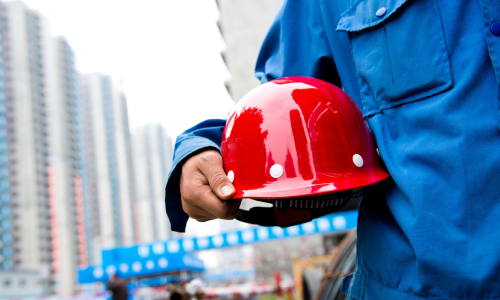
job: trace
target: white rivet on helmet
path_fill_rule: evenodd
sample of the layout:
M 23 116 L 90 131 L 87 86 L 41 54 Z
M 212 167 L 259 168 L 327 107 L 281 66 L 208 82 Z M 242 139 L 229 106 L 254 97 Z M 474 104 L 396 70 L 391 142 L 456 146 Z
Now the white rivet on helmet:
M 274 178 L 280 178 L 283 174 L 284 171 L 282 166 L 278 164 L 276 164 L 272 166 L 270 170 L 270 175 Z
M 227 175 L 229 179 L 231 182 L 232 184 L 234 180 L 234 173 L 231 169 L 231 171 L 229 171 Z
M 353 161 L 356 166 L 360 168 L 362 167 L 364 162 L 363 163 L 363 158 L 358 154 L 354 154 L 353 157 Z

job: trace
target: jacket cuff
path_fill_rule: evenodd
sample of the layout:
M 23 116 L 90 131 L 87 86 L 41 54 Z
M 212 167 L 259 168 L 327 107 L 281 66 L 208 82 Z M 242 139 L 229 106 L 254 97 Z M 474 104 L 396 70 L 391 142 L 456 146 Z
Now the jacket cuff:
M 176 149 L 173 163 L 167 182 L 165 190 L 165 202 L 166 212 L 170 221 L 172 231 L 179 232 L 185 232 L 186 225 L 189 217 L 182 209 L 180 189 L 179 184 L 182 167 L 185 161 L 194 154 L 210 148 L 214 148 L 220 152 L 220 147 L 213 142 L 205 138 L 195 137 L 190 137 L 182 141 L 182 144 L 178 145 Z

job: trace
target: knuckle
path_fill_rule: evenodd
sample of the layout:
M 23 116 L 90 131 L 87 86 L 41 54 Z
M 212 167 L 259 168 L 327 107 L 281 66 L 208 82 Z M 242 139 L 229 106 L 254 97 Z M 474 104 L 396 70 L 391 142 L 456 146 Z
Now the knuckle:
M 184 201 L 181 202 L 183 211 L 189 216 L 192 217 L 193 214 L 191 205 L 188 204 Z
M 197 162 L 196 156 L 194 156 L 186 160 L 182 166 L 181 173 L 181 178 L 185 175 L 193 172 L 194 169 Z
M 199 156 L 200 160 L 204 162 L 211 162 L 218 161 L 221 157 L 221 156 L 217 151 L 213 150 L 208 150 L 200 153 Z
M 211 186 L 219 186 L 225 183 L 228 179 L 226 175 L 222 173 L 218 172 L 214 173 L 213 173 L 211 177 Z
M 232 212 L 230 213 L 224 218 L 222 219 L 227 220 L 231 220 L 235 219 L 235 218 L 237 214 L 237 213 Z
M 200 214 L 190 217 L 192 218 L 199 222 L 206 222 L 211 220 L 215 218 L 205 215 L 198 215 Z
M 219 211 L 217 215 L 218 218 L 227 220 L 230 219 L 231 219 L 232 211 L 230 207 L 226 205 L 224 205 Z
M 181 197 L 186 201 L 191 203 L 195 203 L 198 201 L 202 200 L 208 196 L 205 194 L 212 192 L 208 184 L 204 183 L 202 179 L 196 177 L 191 180 L 186 181 L 181 185 L 180 189 Z
M 198 190 L 198 197 L 199 201 L 208 203 L 213 196 L 213 193 L 211 188 L 209 187 L 211 186 L 204 186 L 204 187 Z
M 209 164 L 212 160 L 211 155 L 208 153 L 204 152 L 198 155 L 200 156 L 197 157 L 197 161 L 201 166 L 205 166 Z
M 201 223 L 203 223 L 211 220 L 213 219 L 207 218 L 200 218 L 196 220 Z
M 182 188 L 180 190 L 182 202 L 191 202 L 191 200 L 193 197 L 192 193 L 193 194 L 191 189 L 187 188 L 180 187 Z
M 201 168 L 209 170 L 211 170 L 215 168 L 222 168 L 222 156 L 218 152 L 211 150 L 213 151 L 206 151 L 201 153 L 198 162 L 199 163 Z
M 222 219 L 226 220 L 233 220 L 236 216 L 236 214 L 235 214 L 231 212 L 232 213 L 227 214 L 225 218 Z

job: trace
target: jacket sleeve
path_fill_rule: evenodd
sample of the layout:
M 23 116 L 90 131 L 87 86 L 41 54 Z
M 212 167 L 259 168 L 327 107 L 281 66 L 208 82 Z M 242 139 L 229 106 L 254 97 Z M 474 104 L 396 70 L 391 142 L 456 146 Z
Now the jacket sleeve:
M 185 160 L 193 154 L 205 149 L 212 148 L 220 151 L 220 145 L 223 131 L 225 126 L 226 120 L 214 119 L 209 119 L 189 129 L 177 137 L 174 150 L 173 164 L 168 177 L 165 192 L 165 199 L 166 211 L 170 221 L 172 231 L 184 232 L 188 218 L 188 215 L 182 210 L 181 198 L 179 184 L 180 175 L 182 166 Z
M 317 1 L 311 0 L 285 0 L 282 5 L 263 43 L 257 60 L 255 74 L 262 83 L 278 78 L 290 76 L 308 76 L 324 80 L 341 87 L 340 80 L 331 51 L 321 10 Z

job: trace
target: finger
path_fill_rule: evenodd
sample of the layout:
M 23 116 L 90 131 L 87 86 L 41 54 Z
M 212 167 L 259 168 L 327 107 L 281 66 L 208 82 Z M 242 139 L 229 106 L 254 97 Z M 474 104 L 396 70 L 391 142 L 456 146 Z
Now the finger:
M 189 216 L 190 217 L 197 220 L 202 219 L 208 219 L 206 220 L 216 219 L 217 217 L 205 210 L 195 205 L 189 204 L 187 201 L 183 201 L 182 204 L 183 209 Z
M 199 172 L 195 172 L 199 174 L 191 174 L 190 179 L 181 177 L 181 201 L 183 209 L 190 217 L 199 216 L 204 216 L 210 218 L 234 219 L 236 215 L 241 202 L 241 200 L 222 201 L 214 194 L 205 177 Z M 205 183 L 200 181 L 200 177 L 205 178 Z
M 220 219 L 234 219 L 236 215 L 241 202 L 241 200 L 237 199 L 225 201 L 221 201 L 213 192 L 210 186 L 205 186 L 197 191 L 192 191 L 195 195 L 194 199 L 196 199 L 196 205 L 201 208 Z
M 214 173 L 214 169 L 228 180 L 222 168 L 222 158 L 218 151 L 208 150 L 193 157 L 184 164 L 180 180 L 181 197 L 183 202 L 183 209 L 191 216 L 200 215 L 207 216 L 207 213 L 221 219 L 232 219 L 237 215 L 241 200 L 223 201 L 215 194 L 205 173 Z M 193 205 L 207 212 L 194 211 Z
M 237 215 L 240 207 L 241 205 L 242 199 L 234 199 L 230 200 L 235 202 L 235 203 L 231 212 L 229 215 L 230 216 L 229 220 L 235 219 Z
M 206 151 L 201 154 L 201 158 L 199 166 L 200 171 L 205 175 L 214 194 L 221 200 L 228 200 L 232 198 L 236 192 L 234 187 L 228 177 L 227 177 L 223 168 L 223 162 L 222 157 L 217 151 L 211 150 L 210 151 Z
M 201 216 L 196 216 L 191 218 L 196 220 L 196 221 L 201 223 L 213 220 L 216 218 L 208 218 Z

